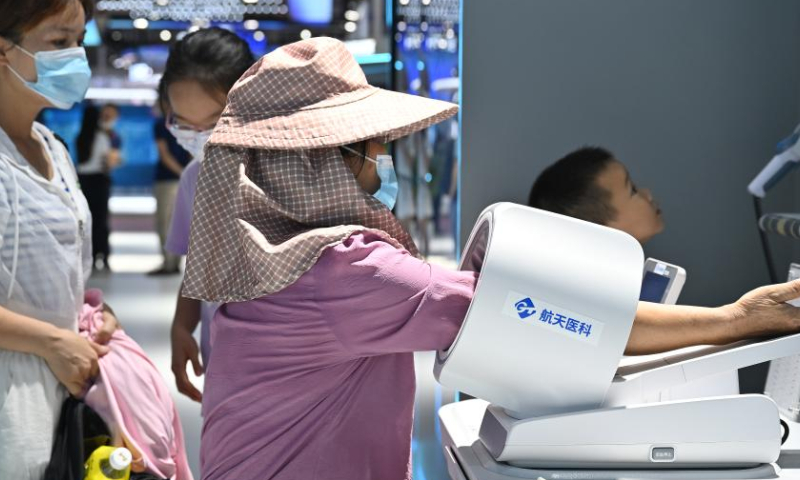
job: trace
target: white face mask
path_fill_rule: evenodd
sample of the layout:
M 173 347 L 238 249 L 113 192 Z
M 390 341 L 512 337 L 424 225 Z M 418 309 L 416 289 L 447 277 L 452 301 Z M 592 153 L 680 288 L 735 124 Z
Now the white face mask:
M 199 161 L 202 161 L 204 156 L 204 147 L 214 130 L 207 130 L 201 132 L 177 128 L 173 125 L 169 125 L 168 128 L 170 132 L 176 139 L 180 146 L 185 150 L 192 155 L 193 158 Z

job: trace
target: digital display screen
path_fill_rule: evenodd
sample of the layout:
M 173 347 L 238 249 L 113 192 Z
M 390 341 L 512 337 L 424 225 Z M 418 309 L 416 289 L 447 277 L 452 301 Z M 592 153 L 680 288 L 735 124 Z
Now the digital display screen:
M 661 303 L 667 290 L 670 281 L 670 277 L 659 275 L 651 271 L 647 271 L 644 276 L 640 297 L 640 301 L 644 301 L 656 303 Z

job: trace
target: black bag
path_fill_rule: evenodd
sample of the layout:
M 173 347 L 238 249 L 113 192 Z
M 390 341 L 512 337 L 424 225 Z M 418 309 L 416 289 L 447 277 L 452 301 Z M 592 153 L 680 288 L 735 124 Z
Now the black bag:
M 98 414 L 90 407 L 83 402 L 70 396 L 63 404 L 56 432 L 50 461 L 45 471 L 44 480 L 85 480 L 85 464 L 91 454 L 99 447 L 111 444 L 111 433 L 107 426 Z M 131 472 L 130 480 L 167 480 L 147 473 L 135 473 Z
M 45 471 L 44 480 L 83 480 L 85 476 L 85 463 L 93 451 L 99 447 L 111 444 L 111 435 L 109 429 L 97 413 L 82 401 L 69 396 L 63 403 L 55 435 L 50 461 Z

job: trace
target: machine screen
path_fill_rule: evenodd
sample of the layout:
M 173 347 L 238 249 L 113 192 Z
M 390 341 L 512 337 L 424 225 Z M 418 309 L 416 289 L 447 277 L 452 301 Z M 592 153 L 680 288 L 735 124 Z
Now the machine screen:
M 640 298 L 641 301 L 661 303 L 664 297 L 670 282 L 670 277 L 659 275 L 651 271 L 647 271 L 644 276 Z

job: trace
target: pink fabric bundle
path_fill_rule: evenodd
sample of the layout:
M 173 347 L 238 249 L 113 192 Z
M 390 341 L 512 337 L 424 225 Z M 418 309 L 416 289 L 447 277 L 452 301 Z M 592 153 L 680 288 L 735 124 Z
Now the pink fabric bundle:
M 110 352 L 99 360 L 100 374 L 85 395 L 84 401 L 99 414 L 111 429 L 115 444 L 122 444 L 132 452 L 134 459 L 132 470 L 136 472 L 145 472 L 173 480 L 193 480 L 186 456 L 180 420 L 167 387 L 155 366 L 145 354 L 141 347 L 121 330 L 117 329 L 109 342 Z M 92 339 L 102 325 L 102 291 L 90 290 L 85 293 L 85 302 L 79 320 L 80 334 Z

